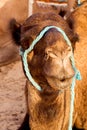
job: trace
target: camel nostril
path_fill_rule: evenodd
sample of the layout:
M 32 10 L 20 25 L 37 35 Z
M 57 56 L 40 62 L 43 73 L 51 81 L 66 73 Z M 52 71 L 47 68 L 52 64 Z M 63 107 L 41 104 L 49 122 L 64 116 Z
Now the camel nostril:
M 65 78 L 64 78 L 59 81 L 63 82 L 65 81 Z

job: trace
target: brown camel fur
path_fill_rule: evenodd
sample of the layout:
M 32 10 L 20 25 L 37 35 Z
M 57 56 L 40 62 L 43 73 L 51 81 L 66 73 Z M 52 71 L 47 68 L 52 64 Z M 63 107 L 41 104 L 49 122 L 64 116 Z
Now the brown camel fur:
M 80 71 L 82 76 L 82 80 L 79 82 L 77 82 L 76 89 L 76 99 L 77 99 L 75 103 L 75 107 L 76 117 L 75 123 L 76 127 L 84 130 L 87 130 L 87 90 L 86 92 L 87 88 L 87 1 L 85 2 L 73 12 L 69 19 L 69 22 L 71 17 L 71 22 L 73 18 L 74 22 L 73 26 L 74 30 L 79 36 L 79 41 L 76 45 L 76 48 L 74 54 L 75 54 L 76 64 L 77 67 Z
M 30 118 L 29 117 L 29 122 L 31 130 L 67 130 L 68 128 L 69 121 L 70 103 L 70 88 L 73 76 L 74 76 L 74 71 L 71 64 L 69 57 L 71 56 L 71 50 L 69 46 L 66 43 L 63 37 L 59 32 L 54 29 L 50 29 L 43 37 L 34 48 L 34 50 L 29 54 L 27 59 L 29 65 L 30 71 L 35 81 L 41 86 L 42 90 L 41 92 L 36 89 L 32 85 L 28 80 L 27 82 L 28 100 L 27 105 L 28 103 L 28 110 Z M 73 32 L 65 20 L 61 17 L 54 13 L 39 13 L 33 15 L 27 19 L 21 27 L 21 40 L 19 36 L 19 38 L 15 39 L 18 32 L 14 32 L 15 27 L 20 29 L 20 25 L 13 20 L 11 22 L 11 28 L 12 34 L 16 34 L 13 37 L 15 41 L 18 40 L 16 44 L 21 44 L 21 45 L 24 50 L 28 48 L 32 42 L 44 27 L 51 25 L 54 25 L 63 29 L 69 38 L 72 43 L 73 51 L 75 46 L 75 43 L 78 39 L 78 35 Z
M 33 13 L 42 12 L 55 12 L 56 13 L 64 16 L 66 14 L 68 16 L 69 16 L 71 11 L 75 9 L 73 8 L 76 8 L 77 4 L 77 1 L 75 0 L 68 0 L 67 2 L 65 1 L 61 1 L 63 2 L 56 0 L 35 0 L 33 6 Z
M 28 0 L 19 0 L 21 1 L 17 0 L 1 0 L 0 3 L 0 66 L 2 66 L 12 62 L 16 60 L 17 60 L 21 59 L 19 58 L 18 49 L 15 45 L 16 44 L 12 44 L 13 42 L 9 29 L 9 21 L 13 18 L 15 18 L 19 23 L 23 23 L 27 17 L 28 15 L 28 5 L 27 7 Z

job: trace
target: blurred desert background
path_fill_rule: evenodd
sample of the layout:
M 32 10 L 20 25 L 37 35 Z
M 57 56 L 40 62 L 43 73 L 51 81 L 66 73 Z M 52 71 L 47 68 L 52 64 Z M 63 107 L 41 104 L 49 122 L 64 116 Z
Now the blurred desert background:
M 0 130 L 17 130 L 20 125 L 21 124 L 26 113 L 26 107 L 25 90 L 25 82 L 26 80 L 24 75 L 23 74 L 22 66 L 20 61 L 16 61 L 16 62 L 10 64 L 2 67 L 0 67 Z
M 23 120 L 26 113 L 26 108 L 25 89 L 26 79 L 25 77 L 22 68 L 22 63 L 20 59 L 21 59 L 19 55 L 19 48 L 15 46 L 14 42 L 12 40 L 11 35 L 9 29 L 9 21 L 13 18 L 17 19 L 18 22 L 23 23 L 26 18 L 28 17 L 27 10 L 27 0 L 19 0 L 21 1 L 15 0 L 0 0 L 0 130 L 17 130 L 20 126 Z

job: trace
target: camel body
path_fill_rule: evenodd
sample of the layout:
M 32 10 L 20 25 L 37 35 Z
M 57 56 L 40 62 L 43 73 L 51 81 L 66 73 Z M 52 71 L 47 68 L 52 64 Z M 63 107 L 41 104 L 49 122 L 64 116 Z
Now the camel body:
M 9 28 L 9 23 L 11 19 L 15 18 L 19 23 L 23 23 L 27 17 L 28 15 L 27 7 L 28 9 L 27 3 L 28 1 L 27 0 L 23 0 L 19 1 L 15 0 L 9 1 L 11 0 L 1 0 L 0 3 L 0 67 L 11 63 L 17 60 L 21 60 L 20 59 L 18 52 L 18 48 L 19 47 L 15 46 L 14 42 L 11 37 L 11 34 Z M 21 5 L 20 3 L 21 1 Z M 22 18 L 21 16 L 22 14 Z

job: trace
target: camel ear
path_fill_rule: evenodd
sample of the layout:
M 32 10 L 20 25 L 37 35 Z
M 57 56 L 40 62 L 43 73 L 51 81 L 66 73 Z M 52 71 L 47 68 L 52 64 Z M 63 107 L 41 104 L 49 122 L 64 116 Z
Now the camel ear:
M 75 43 L 78 42 L 79 42 L 79 38 L 78 34 L 74 33 L 74 34 L 71 40 L 72 46 L 74 51 L 75 47 Z
M 9 28 L 11 32 L 12 38 L 15 42 L 15 44 L 20 45 L 21 45 L 20 38 L 21 40 L 21 25 L 18 23 L 17 23 L 15 19 L 13 19 L 10 21 Z
M 74 30 L 74 24 L 75 24 L 74 19 L 71 14 L 70 18 L 69 16 L 67 20 L 66 20 L 68 24 L 70 29 L 71 29 L 72 32 L 70 41 L 71 41 L 73 49 L 75 48 L 75 43 L 78 42 L 79 42 L 79 36 Z
M 77 33 L 75 32 L 74 27 L 75 22 L 73 16 L 72 18 L 72 13 L 70 17 L 67 18 L 69 19 L 66 20 L 68 24 L 70 29 L 72 30 L 73 34 L 73 38 L 71 40 L 72 43 L 74 43 L 78 41 L 79 41 L 79 37 Z
M 66 19 L 66 20 L 71 30 L 74 30 L 74 18 L 73 20 L 72 16 L 71 16 Z

